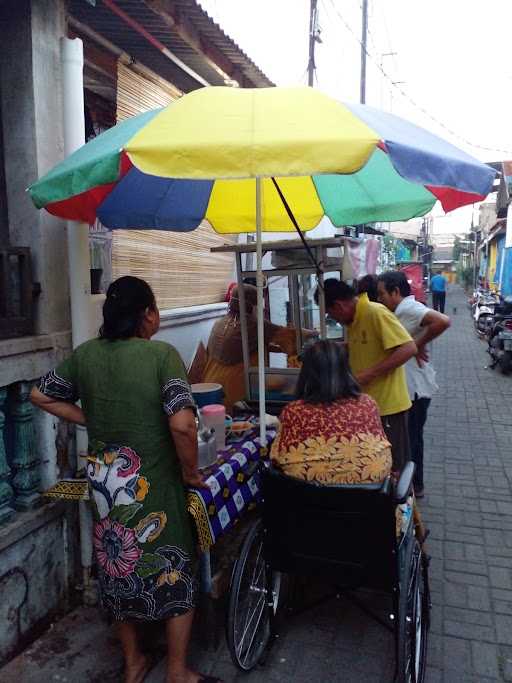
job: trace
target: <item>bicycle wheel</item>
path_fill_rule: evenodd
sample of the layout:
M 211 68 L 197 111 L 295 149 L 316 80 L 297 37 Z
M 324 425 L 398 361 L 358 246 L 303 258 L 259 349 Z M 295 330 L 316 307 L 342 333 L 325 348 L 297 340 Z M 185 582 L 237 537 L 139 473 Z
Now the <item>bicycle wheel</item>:
M 397 677 L 399 683 L 423 683 L 425 675 L 428 629 L 430 624 L 430 603 L 427 566 L 427 561 L 415 537 L 411 536 L 408 545 L 400 583 L 398 635 L 398 656 Z
M 231 582 L 226 631 L 227 642 L 233 663 L 242 671 L 249 671 L 257 665 L 269 643 L 272 634 L 271 623 L 278 605 L 281 583 L 281 576 L 279 572 L 272 572 L 265 563 L 263 555 L 263 523 L 258 519 L 250 529 L 243 543 L 239 557 L 235 565 Z

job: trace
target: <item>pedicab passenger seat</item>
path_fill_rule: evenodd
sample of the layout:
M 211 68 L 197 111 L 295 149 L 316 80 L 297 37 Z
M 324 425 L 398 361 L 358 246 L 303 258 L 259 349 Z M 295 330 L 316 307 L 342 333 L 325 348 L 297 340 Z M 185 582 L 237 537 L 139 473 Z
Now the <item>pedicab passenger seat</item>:
M 404 469 L 398 484 L 394 485 L 389 476 L 382 484 L 342 485 L 325 485 L 299 480 L 269 469 L 262 474 L 264 503 L 263 508 L 264 546 L 265 559 L 272 569 L 292 574 L 320 577 L 334 581 L 339 588 L 353 589 L 365 586 L 392 593 L 397 586 L 398 576 L 396 525 L 395 509 L 398 504 L 405 502 L 412 489 L 414 463 L 408 463 Z

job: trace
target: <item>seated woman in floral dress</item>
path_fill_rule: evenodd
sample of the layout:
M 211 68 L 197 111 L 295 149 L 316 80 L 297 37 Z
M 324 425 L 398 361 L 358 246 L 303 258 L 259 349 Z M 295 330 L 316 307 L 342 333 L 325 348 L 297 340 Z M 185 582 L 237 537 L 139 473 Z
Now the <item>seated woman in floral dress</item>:
M 271 450 L 272 462 L 285 474 L 310 481 L 317 481 L 324 484 L 347 484 L 374 483 L 383 481 L 391 472 L 391 448 L 382 427 L 377 404 L 367 395 L 363 394 L 349 370 L 346 353 L 341 344 L 328 340 L 321 340 L 306 349 L 297 387 L 298 400 L 289 403 L 280 414 L 280 428 Z
M 280 416 L 280 427 L 271 449 L 271 458 L 274 465 L 285 474 L 309 481 L 314 481 L 324 484 L 362 484 L 383 482 L 391 473 L 392 462 L 391 447 L 383 430 L 376 402 L 366 394 L 362 394 L 358 384 L 350 372 L 346 352 L 342 344 L 329 340 L 321 340 L 308 347 L 303 355 L 303 363 L 297 386 L 297 400 L 287 404 Z M 417 506 L 413 502 L 413 517 L 417 537 L 422 543 L 427 535 Z M 397 537 L 401 532 L 403 511 L 397 506 L 396 515 Z
M 32 389 L 31 400 L 36 406 L 62 419 L 87 427 L 89 439 L 87 474 L 95 519 L 93 538 L 102 604 L 116 623 L 125 659 L 125 683 L 142 683 L 150 667 L 150 660 L 143 653 L 138 642 L 136 625 L 152 621 L 165 621 L 168 649 L 166 683 L 213 683 L 219 679 L 196 673 L 187 666 L 187 654 L 196 596 L 196 557 L 194 536 L 187 511 L 184 485 L 204 486 L 198 469 L 195 407 L 182 361 L 175 348 L 164 342 L 150 340 L 159 328 L 159 312 L 151 286 L 138 278 L 125 276 L 110 284 L 103 308 L 104 321 L 98 338 L 85 342 L 55 369 L 42 378 L 38 388 Z

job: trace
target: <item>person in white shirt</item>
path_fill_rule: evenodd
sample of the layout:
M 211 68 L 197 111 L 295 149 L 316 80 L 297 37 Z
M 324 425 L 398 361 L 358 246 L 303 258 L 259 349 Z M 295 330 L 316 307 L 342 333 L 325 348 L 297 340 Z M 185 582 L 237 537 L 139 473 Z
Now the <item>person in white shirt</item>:
M 418 350 L 416 357 L 411 358 L 405 365 L 408 389 L 412 405 L 409 411 L 409 434 L 411 450 L 411 457 L 415 464 L 414 484 L 416 497 L 421 498 L 424 494 L 423 463 L 423 431 L 431 399 L 437 388 L 434 369 L 429 360 L 428 344 L 446 330 L 450 325 L 450 320 L 446 315 L 428 308 L 417 300 L 411 294 L 410 284 L 405 274 L 399 271 L 389 271 L 378 276 L 378 300 L 397 316 L 401 323 L 413 338 Z

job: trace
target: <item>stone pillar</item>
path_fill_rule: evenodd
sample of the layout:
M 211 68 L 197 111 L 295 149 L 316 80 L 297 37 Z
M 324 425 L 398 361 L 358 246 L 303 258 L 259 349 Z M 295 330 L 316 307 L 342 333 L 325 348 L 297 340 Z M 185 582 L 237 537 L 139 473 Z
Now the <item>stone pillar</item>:
M 40 480 L 39 465 L 39 459 L 36 452 L 35 435 L 33 420 L 33 407 L 28 399 L 31 387 L 29 382 L 18 382 L 14 388 L 14 399 L 12 407 L 12 417 L 14 425 L 14 451 L 12 461 L 12 467 L 14 471 L 14 476 L 12 481 L 15 494 L 15 508 L 19 510 L 26 510 L 34 507 L 40 502 L 39 487 Z
M 14 510 L 11 506 L 13 495 L 13 489 L 9 482 L 11 474 L 11 471 L 8 465 L 4 442 L 4 437 L 3 435 L 5 423 L 5 414 L 4 409 L 7 398 L 7 386 L 0 389 L 0 525 L 9 519 L 13 515 Z

